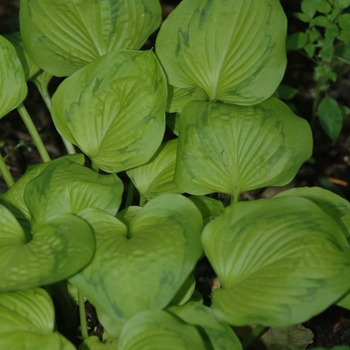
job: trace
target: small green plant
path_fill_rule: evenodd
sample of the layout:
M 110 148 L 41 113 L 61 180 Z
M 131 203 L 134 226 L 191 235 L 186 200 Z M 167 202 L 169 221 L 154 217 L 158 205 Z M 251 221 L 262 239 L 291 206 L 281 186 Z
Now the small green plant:
M 18 53 L 7 39 L 0 37 L 1 117 L 16 107 L 32 134 L 45 163 L 33 166 L 15 183 L 1 158 L 0 169 L 9 187 L 0 197 L 0 323 L 0 348 L 74 349 L 73 344 L 54 329 L 54 315 L 51 294 L 68 310 L 66 283 L 77 289 L 80 309 L 83 349 L 230 349 L 239 350 L 249 342 L 241 343 L 230 326 L 260 324 L 254 334 L 266 326 L 286 326 L 305 321 L 333 303 L 350 308 L 349 202 L 321 188 L 303 188 L 286 191 L 274 198 L 245 202 L 239 201 L 242 192 L 273 185 L 284 185 L 291 181 L 300 167 L 312 154 L 312 135 L 308 123 L 294 114 L 284 103 L 271 96 L 279 85 L 286 65 L 285 42 L 287 22 L 279 0 L 183 0 L 161 26 L 154 51 L 139 50 L 148 36 L 157 29 L 161 21 L 161 9 L 158 0 L 99 1 L 63 0 L 21 0 L 21 36 L 11 37 Z M 29 78 L 37 85 L 70 154 L 50 160 L 23 104 Z M 213 291 L 211 307 L 204 306 L 195 291 L 195 281 L 191 274 L 198 260 L 206 255 L 220 280 L 220 288 Z M 93 304 L 105 331 L 101 339 L 87 334 L 83 297 Z M 46 89 L 52 76 L 67 76 L 51 98 Z M 167 123 L 174 128 L 172 140 L 163 142 Z M 131 205 L 135 187 L 140 194 L 140 206 Z M 231 200 L 227 207 L 214 194 L 226 194 Z M 118 174 L 125 171 L 130 179 L 130 184 L 123 184 Z M 122 204 L 123 187 L 128 187 L 127 201 Z M 91 167 L 85 166 L 85 156 L 90 157 Z M 80 150 L 77 155 L 72 144 Z
M 337 78 L 337 68 L 342 64 L 350 64 L 350 13 L 348 13 L 350 1 L 346 0 L 301 0 L 301 12 L 295 13 L 295 16 L 300 20 L 308 24 L 308 28 L 303 32 L 297 32 L 290 35 L 287 40 L 287 49 L 292 50 L 300 50 L 315 63 L 314 73 L 315 89 L 312 96 L 313 100 L 311 123 L 317 117 L 319 118 L 321 125 L 326 134 L 334 141 L 338 138 L 343 125 L 344 120 L 349 111 L 348 106 L 340 106 L 337 100 L 330 96 L 328 92 L 332 83 L 336 82 Z

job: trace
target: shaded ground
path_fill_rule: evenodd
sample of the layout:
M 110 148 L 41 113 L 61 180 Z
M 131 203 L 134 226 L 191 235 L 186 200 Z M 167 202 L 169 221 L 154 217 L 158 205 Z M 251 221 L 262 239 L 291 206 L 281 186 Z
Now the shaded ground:
M 314 155 L 312 160 L 302 166 L 292 186 L 325 186 L 350 200 L 350 144 L 350 119 L 348 115 L 339 139 L 333 144 L 323 132 L 317 122 L 314 127 Z M 0 139 L 1 153 L 5 157 L 10 170 L 16 180 L 22 175 L 28 166 L 40 162 L 40 158 L 17 112 L 12 112 L 0 121 Z M 314 332 L 314 341 L 308 348 L 320 346 L 329 348 L 334 345 L 350 345 L 350 311 L 334 306 L 303 325 Z M 289 62 L 283 83 L 293 86 L 301 91 L 292 101 L 299 115 L 307 119 L 311 116 L 312 92 L 315 87 L 312 74 L 313 68 L 313 63 L 298 53 L 292 51 L 289 55 Z M 62 145 L 47 111 L 37 91 L 31 86 L 25 103 L 27 108 L 38 128 L 51 157 L 55 158 L 65 153 Z M 9 0 L 0 2 L 0 34 L 8 33 L 18 30 L 18 1 Z M 330 94 L 341 103 L 350 107 L 349 97 L 350 91 L 349 66 L 342 66 L 338 73 L 339 79 L 330 89 Z M 215 274 L 204 258 L 198 265 L 196 270 L 197 286 L 203 295 L 206 303 L 210 303 L 211 286 Z M 289 19 L 289 31 L 293 32 L 304 29 L 302 23 L 293 18 L 292 13 L 299 10 L 300 1 L 290 0 L 281 0 Z M 97 325 L 93 309 L 88 304 L 87 309 L 88 320 L 92 328 Z M 177 2 L 169 0 L 163 4 L 164 15 L 168 14 Z M 245 194 L 246 199 L 253 199 L 262 195 L 264 190 Z M 0 194 L 6 190 L 4 182 L 0 178 Z M 73 331 L 70 329 L 63 332 L 68 335 Z M 54 81 L 53 86 L 58 83 Z

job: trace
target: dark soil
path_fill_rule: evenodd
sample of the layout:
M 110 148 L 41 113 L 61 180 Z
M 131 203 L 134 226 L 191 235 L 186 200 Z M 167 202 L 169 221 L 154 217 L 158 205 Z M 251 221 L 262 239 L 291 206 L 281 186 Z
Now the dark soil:
M 350 144 L 350 120 L 349 115 L 345 122 L 341 135 L 334 144 L 324 133 L 317 122 L 313 125 L 314 137 L 314 152 L 312 161 L 305 163 L 299 172 L 294 182 L 294 186 L 319 186 L 328 188 L 350 200 Z M 17 112 L 14 111 L 0 121 L 0 139 L 1 153 L 6 158 L 7 164 L 15 180 L 19 179 L 29 165 L 42 162 Z M 314 342 L 307 348 L 322 347 L 330 348 L 335 345 L 350 345 L 350 311 L 341 308 L 333 305 L 324 312 L 308 321 L 303 325 L 314 332 Z M 313 63 L 298 52 L 290 52 L 288 58 L 288 65 L 283 83 L 296 88 L 301 92 L 291 102 L 294 106 L 297 114 L 309 121 L 313 101 L 311 96 L 314 88 L 313 71 Z M 34 87 L 30 85 L 28 97 L 25 102 L 27 108 L 39 130 L 45 144 L 51 157 L 56 158 L 65 153 L 57 133 L 39 94 Z M 0 0 L 0 34 L 7 34 L 18 30 L 18 1 L 12 0 Z M 206 305 L 210 303 L 211 289 L 216 277 L 208 262 L 204 258 L 196 267 L 197 288 L 202 294 Z M 331 95 L 344 105 L 350 107 L 349 99 L 350 93 L 349 66 L 344 66 L 339 68 L 337 82 L 332 85 L 330 91 Z M 299 11 L 301 0 L 280 0 L 289 20 L 289 33 L 305 29 L 305 25 L 293 17 L 293 13 Z M 91 328 L 100 332 L 93 308 L 88 303 L 87 308 L 87 318 Z M 165 18 L 179 1 L 164 0 L 162 5 Z M 262 191 L 245 194 L 246 199 L 253 199 L 261 195 Z M 0 178 L 0 193 L 4 192 L 7 188 L 4 182 Z M 70 338 L 74 337 L 71 329 L 65 332 L 63 327 L 62 331 Z M 52 84 L 53 89 L 59 82 L 54 80 Z M 152 37 L 147 45 L 153 46 Z

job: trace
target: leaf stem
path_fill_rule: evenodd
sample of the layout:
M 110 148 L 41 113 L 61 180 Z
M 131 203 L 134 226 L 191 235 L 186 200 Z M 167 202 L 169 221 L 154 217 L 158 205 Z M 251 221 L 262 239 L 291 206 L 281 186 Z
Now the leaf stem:
M 80 291 L 78 289 L 78 293 L 79 311 L 80 321 L 81 331 L 81 335 L 83 340 L 87 339 L 88 338 L 88 334 L 86 318 L 85 306 L 84 297 Z
M 44 101 L 47 108 L 51 115 L 51 107 L 52 107 L 50 95 L 48 91 L 48 87 L 49 83 L 53 76 L 47 72 L 43 71 L 42 73 L 37 76 L 33 79 L 32 80 L 35 85 L 37 88 L 41 96 Z M 67 140 L 62 136 L 61 137 L 68 154 L 75 154 L 76 152 L 74 146 Z
M 0 155 L 0 173 L 1 173 L 4 180 L 7 186 L 10 188 L 15 182 L 10 172 L 7 167 L 5 162 L 1 154 Z
M 50 157 L 37 130 L 32 120 L 23 103 L 21 103 L 17 108 L 17 109 L 33 140 L 43 161 L 46 162 L 50 161 Z
M 241 342 L 243 349 L 247 349 L 251 343 L 252 343 L 257 339 L 261 338 L 269 329 L 271 327 L 266 327 L 261 325 L 257 325 L 248 335 L 245 339 Z

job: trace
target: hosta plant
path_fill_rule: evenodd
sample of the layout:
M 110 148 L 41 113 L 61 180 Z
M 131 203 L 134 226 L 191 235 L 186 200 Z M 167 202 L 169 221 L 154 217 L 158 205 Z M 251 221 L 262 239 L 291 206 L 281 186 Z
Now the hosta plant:
M 54 329 L 52 297 L 58 306 L 69 312 L 68 288 L 77 291 L 81 316 L 81 332 L 84 349 L 242 349 L 242 344 L 230 326 L 257 324 L 263 327 L 291 325 L 305 321 L 335 303 L 349 308 L 350 272 L 349 228 L 350 203 L 332 193 L 316 188 L 304 188 L 287 191 L 274 198 L 242 202 L 240 193 L 268 186 L 281 186 L 291 181 L 300 167 L 312 154 L 312 135 L 307 122 L 297 116 L 283 103 L 272 96 L 282 78 L 286 63 L 285 46 L 286 18 L 278 0 L 183 0 L 161 26 L 153 50 L 142 50 L 143 43 L 161 24 L 161 7 L 157 0 L 100 1 L 62 0 L 22 0 L 20 11 L 21 32 L 0 40 L 1 99 L 0 114 L 3 118 L 10 110 L 17 108 L 32 135 L 44 162 L 33 166 L 15 183 L 1 158 L 0 167 L 9 189 L 0 196 L 0 309 L 0 320 L 7 326 L 0 331 L 1 348 L 74 349 L 73 345 Z M 28 79 L 33 81 L 40 91 L 69 154 L 51 160 L 22 102 L 26 96 Z M 198 259 L 208 258 L 220 281 L 220 288 L 213 291 L 211 306 L 204 305 L 195 289 L 194 272 Z M 94 306 L 104 331 L 101 338 L 87 333 L 84 306 L 84 296 Z M 65 77 L 51 98 L 47 86 L 52 76 Z M 140 196 L 139 206 L 133 202 L 135 188 Z M 220 202 L 223 193 L 229 200 Z

